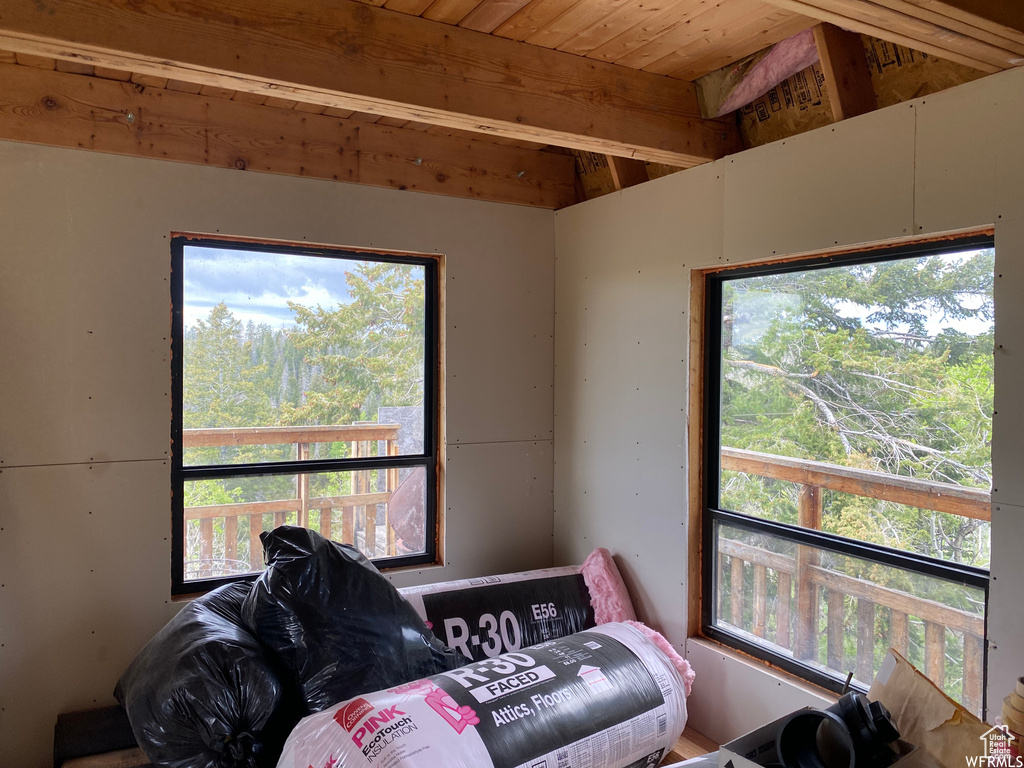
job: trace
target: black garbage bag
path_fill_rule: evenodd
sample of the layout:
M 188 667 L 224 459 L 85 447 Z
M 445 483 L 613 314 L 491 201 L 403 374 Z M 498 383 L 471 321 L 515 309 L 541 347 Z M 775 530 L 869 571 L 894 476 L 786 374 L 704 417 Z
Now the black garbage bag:
M 126 711 L 137 742 L 154 765 L 172 768 L 250 768 L 274 765 L 295 718 L 285 719 L 278 707 L 283 689 L 263 649 L 241 620 L 240 609 L 252 586 L 248 583 L 235 583 L 217 589 L 189 603 L 143 648 L 120 679 L 114 693 Z
M 254 583 L 241 611 L 245 622 L 296 684 L 308 713 L 318 712 L 351 697 L 433 675 L 469 663 L 462 655 L 442 644 L 390 582 L 354 547 L 333 542 L 315 532 L 299 527 L 283 526 L 261 535 L 267 568 Z

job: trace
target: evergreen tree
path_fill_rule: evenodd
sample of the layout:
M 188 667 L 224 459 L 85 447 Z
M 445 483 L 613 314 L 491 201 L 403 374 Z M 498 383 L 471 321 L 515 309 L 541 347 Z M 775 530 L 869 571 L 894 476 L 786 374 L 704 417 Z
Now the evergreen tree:
M 304 391 L 304 400 L 294 407 L 284 409 L 283 418 L 291 423 L 318 424 L 341 424 L 364 420 L 375 420 L 378 406 L 422 405 L 424 396 L 425 298 L 423 269 L 413 265 L 373 262 L 361 262 L 345 276 L 352 301 L 330 310 L 319 307 L 313 309 L 292 303 L 296 325 L 289 338 L 303 354 L 310 379 Z
M 991 481 L 990 439 L 992 403 L 992 272 L 995 254 L 989 249 L 957 260 L 939 256 L 763 276 L 725 283 L 724 298 L 722 410 L 722 445 L 987 489 Z M 825 530 L 946 559 L 987 565 L 987 524 L 968 518 L 910 508 L 855 496 L 827 494 Z M 729 472 L 723 479 L 723 503 L 736 510 L 795 524 L 798 486 Z M 974 336 L 948 327 L 930 336 L 936 317 L 945 322 L 971 320 L 981 329 Z

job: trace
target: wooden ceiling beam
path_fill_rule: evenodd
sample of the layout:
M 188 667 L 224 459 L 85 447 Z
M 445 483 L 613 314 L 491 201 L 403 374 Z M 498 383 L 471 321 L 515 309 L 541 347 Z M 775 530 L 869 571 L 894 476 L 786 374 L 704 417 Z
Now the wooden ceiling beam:
M 952 18 L 957 18 L 1002 34 L 1020 38 L 1024 37 L 1024 5 L 1018 0 L 906 0 L 910 3 L 938 11 Z
M 935 24 L 1017 53 L 1024 53 L 1024 31 L 1017 31 L 958 10 L 948 4 L 934 0 L 874 0 L 877 4 Z
M 877 98 L 874 90 L 862 40 L 860 34 L 846 31 L 825 22 L 812 28 L 834 120 L 839 121 L 877 109 Z
M 771 4 L 856 32 L 873 36 L 903 45 L 987 72 L 995 72 L 1024 64 L 1023 38 L 1018 37 L 1019 31 L 997 25 L 957 8 L 954 4 L 937 0 L 766 0 Z M 993 29 L 1003 29 L 1006 35 L 993 37 Z M 953 0 L 962 5 L 968 5 L 967 0 Z
M 505 146 L 253 104 L 11 64 L 0 64 L 0 139 L 229 168 L 342 181 L 555 209 L 576 202 L 573 158 L 560 154 Z
M 579 57 L 346 0 L 200 0 L 184 3 L 173 0 L 59 0 L 59 8 L 48 0 L 7 0 L 0 8 L 0 47 L 18 52 L 79 62 L 205 85 L 468 130 L 687 167 L 739 150 L 736 127 L 728 122 L 701 119 L 694 84 Z

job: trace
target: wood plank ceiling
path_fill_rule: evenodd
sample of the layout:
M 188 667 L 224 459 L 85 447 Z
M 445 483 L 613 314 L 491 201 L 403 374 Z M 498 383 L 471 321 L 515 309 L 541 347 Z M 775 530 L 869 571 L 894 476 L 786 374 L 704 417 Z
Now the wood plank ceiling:
M 694 81 L 814 26 L 835 120 L 874 108 L 857 41 L 834 25 L 988 73 L 1024 64 L 1024 5 L 1012 0 L 382 0 L 193 0 L 6 0 L 0 7 L 0 138 L 371 184 L 554 208 L 587 196 L 572 168 L 585 172 L 588 156 L 599 161 L 615 188 L 723 156 L 741 147 L 736 117 L 702 118 Z

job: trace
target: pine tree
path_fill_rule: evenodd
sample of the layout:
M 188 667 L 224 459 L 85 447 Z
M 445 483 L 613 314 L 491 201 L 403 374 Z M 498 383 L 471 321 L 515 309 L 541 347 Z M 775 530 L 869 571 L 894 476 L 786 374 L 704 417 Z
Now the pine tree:
M 361 262 L 345 276 L 352 301 L 332 310 L 289 304 L 295 313 L 296 325 L 289 338 L 304 356 L 304 375 L 310 376 L 304 388 L 305 399 L 296 407 L 286 410 L 283 418 L 292 423 L 339 424 L 375 419 L 378 406 L 422 405 L 424 395 L 425 297 L 422 268 L 412 265 L 372 262 Z
M 993 385 L 992 287 L 994 255 L 991 249 L 958 259 L 937 256 L 749 278 L 724 284 L 722 445 L 982 488 L 991 485 L 990 439 Z M 824 528 L 856 538 L 957 561 L 988 565 L 987 523 L 853 496 L 827 494 Z M 723 503 L 736 510 L 795 524 L 797 486 L 727 472 L 723 480 Z M 948 327 L 929 336 L 937 317 L 943 322 L 973 320 L 980 330 L 973 335 Z

